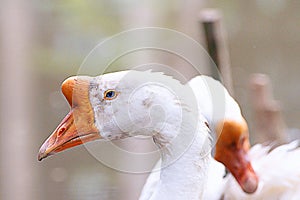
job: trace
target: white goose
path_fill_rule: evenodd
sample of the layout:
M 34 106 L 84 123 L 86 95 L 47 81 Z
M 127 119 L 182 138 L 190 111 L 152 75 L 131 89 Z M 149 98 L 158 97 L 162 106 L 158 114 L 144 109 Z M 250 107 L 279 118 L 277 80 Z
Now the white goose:
M 210 152 L 210 138 L 206 120 L 202 114 L 210 121 L 218 126 L 225 122 L 220 119 L 214 120 L 210 109 L 199 111 L 205 104 L 201 105 L 203 94 L 197 88 L 206 87 L 201 76 L 192 80 L 198 79 L 194 84 L 182 85 L 177 81 L 160 73 L 129 71 L 123 71 L 95 77 L 71 77 L 62 84 L 62 91 L 71 106 L 71 110 L 61 123 L 40 148 L 38 159 L 41 160 L 48 156 L 72 147 L 97 139 L 106 139 L 111 140 L 138 135 L 152 136 L 155 143 L 161 148 L 162 156 L 162 164 L 168 167 L 161 170 L 160 179 L 150 199 L 201 199 L 206 188 L 208 168 L 211 159 Z M 256 190 L 256 177 L 250 165 L 247 165 L 243 172 L 238 174 L 238 179 L 245 190 Z M 234 115 L 232 121 L 238 120 L 236 124 L 246 124 Z M 151 109 L 158 104 L 162 109 Z M 225 100 L 229 94 L 225 91 Z M 151 117 L 148 116 L 151 110 Z M 247 177 L 241 175 L 245 173 Z
M 155 143 L 161 148 L 163 165 L 170 165 L 163 169 L 161 173 L 159 185 L 150 199 L 186 199 L 195 200 L 201 198 L 207 178 L 207 168 L 211 158 L 210 153 L 210 142 L 208 130 L 204 119 L 193 106 L 191 100 L 186 96 L 188 88 L 177 81 L 160 73 L 143 72 L 133 71 L 124 71 L 103 75 L 95 78 L 89 77 L 72 77 L 68 79 L 63 83 L 62 90 L 68 101 L 72 106 L 71 111 L 53 133 L 45 142 L 41 148 L 38 156 L 40 160 L 50 155 L 66 149 L 92 140 L 104 138 L 110 140 L 138 135 L 143 135 L 152 136 Z M 155 109 L 154 105 L 159 105 L 162 109 Z M 149 118 L 150 110 L 152 118 Z M 176 96 L 180 94 L 180 99 Z M 182 95 L 177 91 L 181 91 Z

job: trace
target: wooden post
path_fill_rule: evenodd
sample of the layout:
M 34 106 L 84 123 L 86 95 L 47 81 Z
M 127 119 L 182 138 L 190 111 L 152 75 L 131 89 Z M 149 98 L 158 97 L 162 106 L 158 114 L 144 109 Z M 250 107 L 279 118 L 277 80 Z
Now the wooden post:
M 32 96 L 34 89 L 31 83 L 32 78 L 29 68 L 29 62 L 31 41 L 32 19 L 30 15 L 30 1 L 12 0 L 1 2 L 1 16 L 0 29 L 1 71 L 0 76 L 1 96 L 0 111 L 1 109 L 0 120 L 1 124 L 0 133 L 0 154 L 1 158 L 0 167 L 0 172 L 1 176 L 0 183 L 0 199 L 13 200 L 26 200 L 39 199 L 38 195 L 39 191 L 35 184 L 35 179 L 38 174 L 34 167 L 34 163 L 37 163 L 36 158 L 36 150 L 33 149 L 34 135 L 32 130 L 31 121 L 34 109 L 31 107 L 34 97 Z
M 200 12 L 199 20 L 203 28 L 207 47 L 208 52 L 215 64 L 211 68 L 213 77 L 220 80 L 219 74 L 215 68 L 216 65 L 218 69 L 221 74 L 221 79 L 223 83 L 231 95 L 233 96 L 234 93 L 232 83 L 231 71 L 229 53 L 227 44 L 226 39 L 226 34 L 222 24 L 222 17 L 221 12 L 215 9 L 205 9 Z
M 254 113 L 253 119 L 254 123 L 254 131 L 255 142 L 263 143 L 266 142 L 276 142 L 276 144 L 281 144 L 287 142 L 286 128 L 285 124 L 281 115 L 281 109 L 279 103 L 273 99 L 272 91 L 270 82 L 269 77 L 263 74 L 253 74 L 250 80 L 250 95 Z

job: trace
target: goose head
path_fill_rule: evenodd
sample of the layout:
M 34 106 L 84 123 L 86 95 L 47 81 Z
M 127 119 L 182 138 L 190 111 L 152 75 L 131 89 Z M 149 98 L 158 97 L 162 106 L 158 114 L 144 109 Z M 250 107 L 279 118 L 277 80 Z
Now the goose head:
M 40 149 L 38 156 L 38 160 L 40 160 L 54 154 L 79 145 L 92 141 L 100 139 L 113 140 L 137 135 L 154 136 L 158 133 L 164 133 L 154 138 L 157 145 L 163 145 L 165 141 L 169 141 L 174 136 L 173 132 L 180 129 L 180 123 L 182 115 L 182 107 L 180 99 L 174 90 L 182 90 L 181 93 L 186 92 L 182 85 L 178 81 L 160 73 L 129 71 L 122 71 L 120 72 L 110 73 L 95 77 L 81 76 L 71 77 L 65 80 L 62 85 L 62 92 L 66 98 L 71 107 L 70 111 L 54 131 L 43 144 Z
M 240 122 L 226 120 L 218 125 L 216 131 L 218 135 L 218 139 L 216 144 L 216 148 L 215 159 L 218 161 L 223 163 L 232 174 L 240 185 L 244 192 L 249 193 L 253 193 L 257 190 L 258 184 L 258 178 L 252 167 L 250 160 L 248 156 L 248 152 L 250 147 L 248 129 L 246 121 Z

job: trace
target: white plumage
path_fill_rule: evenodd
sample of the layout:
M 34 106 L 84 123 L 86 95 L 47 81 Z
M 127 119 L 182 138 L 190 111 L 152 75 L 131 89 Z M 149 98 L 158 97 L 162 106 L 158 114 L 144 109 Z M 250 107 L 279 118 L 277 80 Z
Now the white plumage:
M 282 200 L 295 200 L 299 199 L 300 195 L 300 150 L 298 141 L 295 141 L 289 144 L 283 145 L 276 148 L 270 152 L 271 146 L 266 146 L 259 144 L 256 145 L 251 148 L 249 154 L 253 167 L 259 177 L 260 182 L 257 191 L 253 194 L 245 194 L 237 183 L 232 176 L 228 176 L 224 181 L 226 182 L 223 193 L 224 193 L 224 199 L 237 200 L 241 199 L 250 200 L 271 200 L 275 199 Z
M 172 78 L 161 73 L 130 71 L 116 72 L 112 75 L 108 74 L 91 79 L 90 96 L 90 101 L 95 113 L 95 123 L 102 137 L 109 139 L 123 138 L 125 136 L 143 135 L 148 136 L 153 136 L 154 141 L 160 149 L 162 154 L 162 168 L 154 188 L 150 188 L 147 192 L 147 199 L 155 200 L 158 199 L 162 200 L 167 199 L 177 200 L 187 199 L 192 200 L 201 199 L 203 194 L 207 179 L 208 166 L 211 159 L 210 150 L 211 150 L 209 130 L 206 125 L 206 120 L 198 110 L 197 98 L 193 98 L 193 92 L 188 86 L 184 85 Z M 100 96 L 109 89 L 113 89 L 120 93 L 113 101 L 99 102 Z
M 238 122 L 243 122 L 244 120 L 243 116 L 242 116 L 240 108 L 238 104 L 231 96 L 228 92 L 226 88 L 218 81 L 209 76 L 201 75 L 202 76 L 197 76 L 190 80 L 188 84 L 192 89 L 197 100 L 198 104 L 198 108 L 208 121 L 212 131 L 214 131 L 216 126 L 220 121 L 227 120 L 232 120 Z
M 214 160 L 215 159 L 211 159 L 208 167 L 207 176 L 207 182 L 203 189 L 203 194 L 202 199 L 205 200 L 220 200 L 224 192 L 227 180 L 228 179 L 224 179 L 226 173 L 224 165 L 219 162 Z M 139 200 L 149 200 L 152 195 L 157 188 L 159 180 L 160 180 L 160 171 L 158 170 L 153 170 L 150 174 L 146 181 L 140 196 Z M 159 169 L 161 165 L 161 160 L 159 160 L 153 169 Z M 237 187 L 239 187 L 240 186 L 236 183 L 235 183 Z
M 199 112 L 205 117 L 212 131 L 215 132 L 216 126 L 220 123 L 225 120 L 232 120 L 238 123 L 243 123 L 244 119 L 242 115 L 239 107 L 236 101 L 230 96 L 228 92 L 223 85 L 219 82 L 210 77 L 206 76 L 197 76 L 187 83 L 187 86 L 191 87 L 195 96 L 197 100 L 198 108 Z M 225 181 L 223 178 L 225 175 L 225 167 L 220 163 L 212 159 L 210 162 L 207 173 L 208 175 L 208 181 L 204 188 L 203 199 L 220 199 L 223 193 L 225 185 Z M 148 200 L 157 187 L 160 177 L 160 171 L 153 171 L 149 176 L 141 193 L 140 200 Z M 153 169 L 158 169 L 161 164 L 160 160 Z

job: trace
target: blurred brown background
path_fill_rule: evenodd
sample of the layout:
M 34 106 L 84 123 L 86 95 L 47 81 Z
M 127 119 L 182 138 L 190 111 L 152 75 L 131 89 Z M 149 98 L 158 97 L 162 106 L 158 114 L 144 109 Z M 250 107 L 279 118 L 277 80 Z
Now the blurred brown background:
M 37 153 L 40 146 L 45 139 L 53 130 L 68 111 L 69 107 L 60 92 L 60 84 L 66 77 L 76 74 L 83 60 L 93 47 L 104 39 L 127 29 L 150 26 L 170 28 L 187 34 L 204 45 L 203 34 L 198 23 L 198 14 L 202 8 L 219 8 L 222 12 L 227 33 L 232 69 L 232 75 L 235 94 L 250 125 L 250 130 L 253 130 L 252 116 L 248 86 L 249 76 L 253 73 L 264 73 L 270 76 L 275 98 L 280 101 L 286 123 L 289 128 L 299 128 L 298 117 L 300 113 L 299 105 L 300 87 L 298 78 L 300 61 L 299 57 L 300 47 L 300 1 L 268 0 L 242 1 L 234 0 L 224 1 L 220 0 L 132 1 L 125 2 L 120 0 L 78 1 L 65 0 L 55 1 L 42 1 L 2 0 L 0 10 L 1 17 L 0 30 L 0 74 L 1 86 L 0 161 L 1 165 L 0 199 L 8 200 L 57 199 L 65 200 L 124 199 L 135 199 L 142 185 L 142 180 L 135 181 L 135 174 L 128 177 L 127 184 L 133 183 L 134 190 L 125 190 L 120 187 L 120 173 L 106 167 L 93 158 L 82 146 L 43 161 L 37 162 Z

